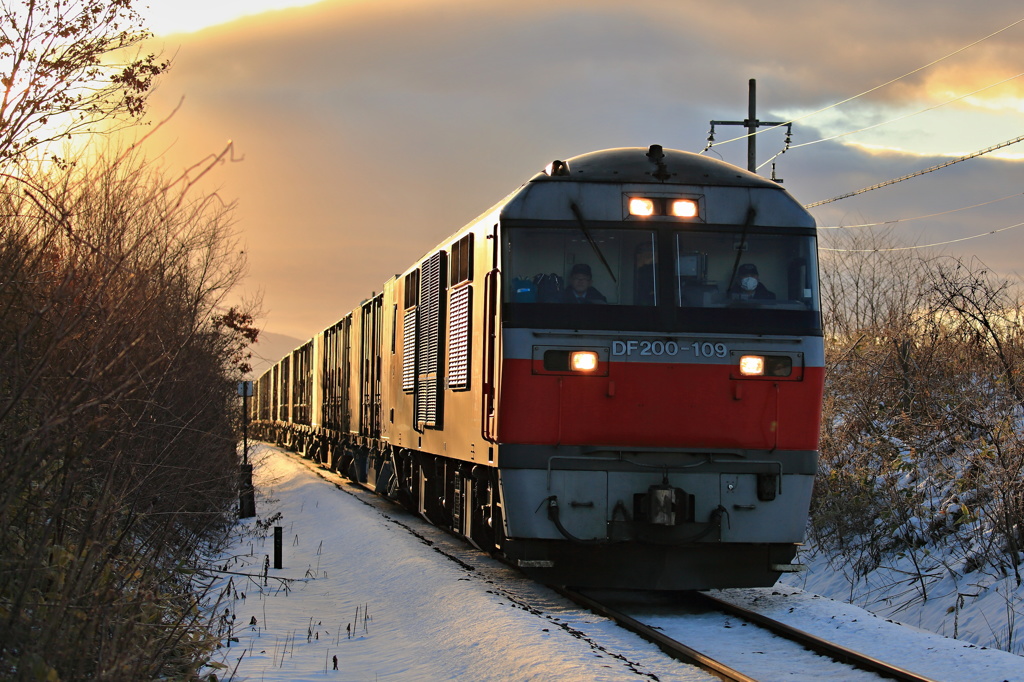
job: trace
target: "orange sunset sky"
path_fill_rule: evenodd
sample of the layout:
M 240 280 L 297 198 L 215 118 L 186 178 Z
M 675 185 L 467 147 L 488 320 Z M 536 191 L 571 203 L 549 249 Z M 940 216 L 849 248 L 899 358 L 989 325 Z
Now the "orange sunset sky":
M 1024 6 L 1007 0 L 970 4 L 946 0 L 774 2 L 663 0 L 562 0 L 331 0 L 315 3 L 154 0 L 144 15 L 157 36 L 151 44 L 174 63 L 151 99 L 150 121 L 159 121 L 181 106 L 151 140 L 150 155 L 161 155 L 169 168 L 183 169 L 233 141 L 235 161 L 221 165 L 210 179 L 224 199 L 237 202 L 236 226 L 248 254 L 250 273 L 239 295 L 259 291 L 263 294 L 265 331 L 304 340 L 338 319 L 392 276 L 552 161 L 603 148 L 657 144 L 699 153 L 705 146 L 710 119 L 745 119 L 748 79 L 757 78 L 759 119 L 795 121 L 792 149 L 776 159 L 778 176 L 798 199 L 809 204 L 888 180 L 1024 135 L 1024 21 Z M 886 229 L 909 244 L 933 244 L 1007 228 L 1024 220 L 1024 142 L 943 170 L 811 210 L 822 227 L 902 220 Z M 980 259 L 1000 274 L 1017 277 L 1024 229 L 948 244 L 943 252 Z M 775 130 L 758 136 L 759 164 L 782 150 L 782 134 Z M 707 152 L 744 166 L 747 144 L 735 140 Z M 743 132 L 735 126 L 716 131 L 719 144 Z

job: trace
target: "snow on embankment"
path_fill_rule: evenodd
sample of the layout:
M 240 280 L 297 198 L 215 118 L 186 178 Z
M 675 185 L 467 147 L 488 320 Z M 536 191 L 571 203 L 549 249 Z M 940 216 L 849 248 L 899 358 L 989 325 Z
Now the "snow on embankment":
M 325 680 L 621 680 L 625 679 L 708 680 L 708 675 L 673 660 L 648 643 L 581 608 L 395 506 L 305 461 L 263 445 L 255 452 L 258 518 L 239 523 L 237 539 L 218 565 L 228 571 L 215 591 L 224 593 L 217 614 L 236 641 L 219 652 L 226 670 L 218 671 L 220 679 L 278 681 Z M 938 680 L 1024 680 L 1024 662 L 1019 657 L 889 623 L 858 608 L 815 596 L 794 588 L 727 590 L 714 593 L 827 638 L 846 637 L 848 645 Z M 273 569 L 273 528 L 276 524 L 283 530 L 283 568 Z M 701 640 L 717 637 L 715 632 L 700 632 Z M 271 562 L 265 582 L 262 576 L 267 559 Z
M 666 657 L 654 646 L 579 607 L 390 504 L 325 472 L 311 470 L 311 464 L 261 445 L 255 455 L 258 517 L 241 526 L 253 533 L 241 535 L 220 565 L 239 575 L 230 576 L 231 589 L 217 613 L 227 616 L 237 640 L 220 652 L 227 669 L 219 676 L 225 680 L 237 664 L 234 679 L 291 682 L 306 680 L 617 680 L 655 675 L 662 680 L 709 680 L 708 675 Z M 283 568 L 273 569 L 273 529 L 257 529 L 257 521 L 279 515 L 271 524 L 283 528 Z M 261 576 L 267 556 L 271 563 L 265 587 Z M 339 671 L 333 671 L 333 657 L 337 656 Z M 334 480 L 344 491 L 322 480 Z

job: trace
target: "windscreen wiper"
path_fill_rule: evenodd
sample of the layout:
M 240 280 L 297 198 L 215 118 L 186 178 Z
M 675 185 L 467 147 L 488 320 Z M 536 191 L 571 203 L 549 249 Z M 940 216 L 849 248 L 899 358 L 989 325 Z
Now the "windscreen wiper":
M 756 211 L 752 205 L 748 209 L 744 223 L 740 243 L 736 251 L 736 255 L 729 279 L 728 288 L 730 292 L 736 283 L 736 276 L 747 245 L 748 231 L 753 222 L 756 215 Z
M 571 202 L 570 207 L 579 224 L 581 230 L 592 248 L 600 260 L 607 270 L 613 281 L 617 283 L 617 279 L 609 264 L 596 241 L 595 241 L 586 225 L 581 212 L 575 202 Z

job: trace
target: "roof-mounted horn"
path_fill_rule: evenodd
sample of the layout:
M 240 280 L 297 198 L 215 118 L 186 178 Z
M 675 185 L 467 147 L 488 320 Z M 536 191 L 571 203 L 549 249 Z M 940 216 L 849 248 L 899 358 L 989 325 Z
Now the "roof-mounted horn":
M 559 176 L 568 176 L 570 173 L 569 167 L 566 162 L 559 160 L 554 160 L 545 167 L 544 172 L 547 175 L 552 177 Z

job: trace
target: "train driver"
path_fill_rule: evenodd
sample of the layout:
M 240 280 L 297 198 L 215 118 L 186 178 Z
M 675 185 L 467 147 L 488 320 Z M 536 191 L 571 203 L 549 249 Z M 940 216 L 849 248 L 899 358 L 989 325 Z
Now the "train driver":
M 775 300 L 777 296 L 760 281 L 757 266 L 751 263 L 746 263 L 739 266 L 735 283 L 730 289 L 731 298 L 763 300 Z
M 572 267 L 569 277 L 569 285 L 563 292 L 563 302 L 568 303 L 591 304 L 604 304 L 608 302 L 605 296 L 592 286 L 592 273 L 589 265 L 582 263 L 577 263 Z

